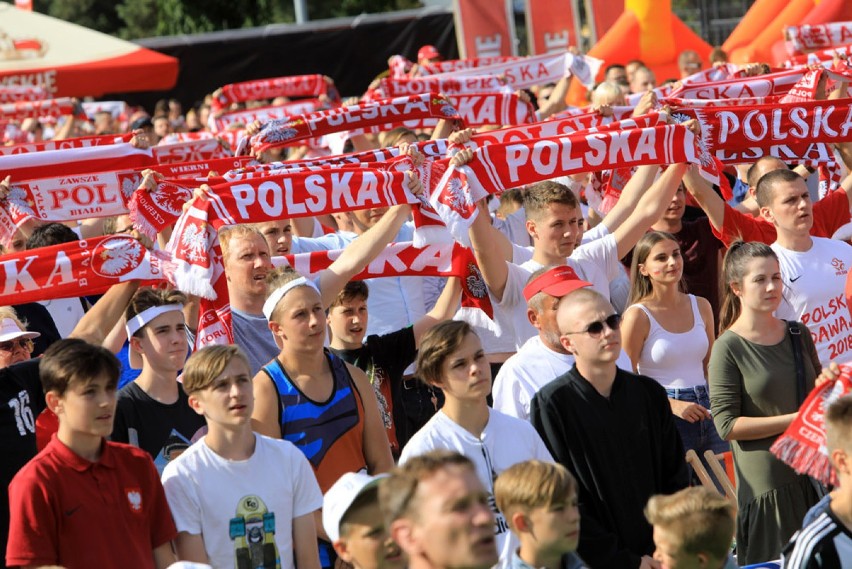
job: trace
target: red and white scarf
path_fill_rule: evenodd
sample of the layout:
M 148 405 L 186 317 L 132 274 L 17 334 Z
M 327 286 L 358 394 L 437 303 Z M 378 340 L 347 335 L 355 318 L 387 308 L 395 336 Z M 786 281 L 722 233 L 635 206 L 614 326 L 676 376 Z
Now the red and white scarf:
M 685 99 L 714 99 L 748 97 L 763 97 L 786 94 L 804 74 L 807 70 L 801 69 L 790 69 L 759 76 L 746 78 L 738 78 L 721 81 L 683 85 L 664 96 Z
M 520 60 L 522 57 L 509 57 L 500 56 L 496 57 L 468 58 L 466 59 L 448 60 L 429 63 L 419 66 L 420 74 L 424 76 L 450 73 L 469 69 L 486 67 Z
M 120 135 L 101 135 L 35 142 L 5 146 L 0 146 L 0 156 L 5 155 L 24 154 L 26 153 L 77 148 L 84 148 L 109 145 L 123 142 L 126 143 L 130 141 L 134 135 L 131 133 Z
M 24 101 L 39 101 L 49 98 L 50 96 L 47 90 L 41 87 L 25 86 L 0 86 L 0 104 Z
M 157 282 L 169 277 L 172 269 L 170 259 L 161 253 L 150 252 L 137 240 L 127 236 L 105 236 L 5 255 L 0 260 L 0 282 L 4 283 L 0 296 L 0 303 L 7 305 L 103 293 L 112 286 L 119 283 L 134 280 Z
M 430 203 L 444 221 L 455 239 L 466 246 L 469 242 L 467 231 L 478 212 L 475 203 L 490 193 L 499 193 L 509 189 L 561 176 L 593 171 L 651 164 L 700 163 L 701 152 L 694 134 L 679 125 L 647 128 L 634 128 L 621 131 L 581 132 L 549 138 L 488 145 L 475 149 L 473 158 L 467 165 L 460 167 L 451 166 L 441 175 L 436 171 L 435 176 L 440 182 L 430 187 Z M 433 168 L 442 166 L 436 163 Z
M 221 92 L 213 99 L 212 108 L 214 112 L 230 104 L 235 103 L 279 97 L 297 98 L 306 97 L 315 97 L 328 92 L 328 84 L 322 75 L 316 74 L 312 75 L 289 76 L 248 81 L 226 85 L 221 88 Z
M 525 89 L 538 85 L 557 82 L 564 77 L 573 76 L 585 86 L 590 89 L 603 61 L 589 56 L 577 56 L 566 52 L 561 54 L 546 54 L 531 56 L 485 66 L 460 70 L 440 75 L 437 77 L 457 78 L 488 75 L 503 76 L 514 89 Z
M 261 165 L 254 158 L 245 156 L 206 160 L 153 165 L 149 168 L 170 179 L 188 178 L 192 179 L 205 178 L 212 175 L 221 176 L 232 170 Z
M 365 103 L 299 116 L 286 121 L 273 121 L 265 125 L 250 141 L 252 147 L 257 153 L 271 148 L 278 147 L 297 141 L 342 131 L 366 128 L 398 120 L 417 120 L 427 118 L 459 119 L 457 111 L 445 98 L 433 93 Z
M 824 418 L 826 409 L 837 399 L 852 392 L 852 367 L 845 364 L 840 364 L 841 373 L 838 380 L 826 382 L 812 390 L 801 406 L 796 418 L 786 430 L 774 443 L 770 449 L 772 453 L 800 474 L 806 474 L 827 485 L 837 485 L 836 473 L 832 467 L 826 446 L 825 423 Z
M 403 97 L 433 92 L 448 95 L 484 93 L 511 93 L 513 89 L 506 79 L 495 75 L 482 75 L 459 77 L 452 75 L 436 75 L 434 76 L 394 79 L 386 78 L 381 80 L 378 88 L 374 94 L 369 95 L 369 99 Z
M 71 98 L 64 98 L 30 101 L 22 101 L 0 104 L 0 121 L 19 121 L 28 118 L 33 118 L 50 117 L 57 118 L 63 116 L 73 114 L 75 105 Z
M 838 46 L 827 49 L 794 56 L 785 61 L 784 67 L 791 68 L 806 65 L 822 64 L 823 65 L 831 65 L 834 59 L 835 55 L 848 56 L 852 55 L 852 43 L 846 45 Z
M 786 40 L 785 44 L 790 55 L 802 54 L 810 51 L 848 44 L 852 41 L 852 21 L 845 22 L 833 22 L 825 24 L 813 25 L 789 26 L 785 28 L 784 33 Z
M 209 255 L 216 233 L 221 226 L 248 223 L 256 223 L 284 218 L 307 217 L 336 212 L 420 202 L 406 188 L 408 174 L 392 170 L 366 169 L 347 169 L 297 173 L 231 182 L 215 185 L 206 198 L 196 198 L 179 218 L 168 247 L 176 262 L 175 281 L 177 287 L 188 293 L 212 299 L 215 295 L 212 285 L 214 267 Z M 137 207 L 135 214 L 145 216 L 151 214 Z M 405 167 L 412 167 L 408 158 L 400 163 Z
M 516 93 L 482 93 L 477 94 L 463 94 L 447 96 L 451 103 L 456 109 L 462 121 L 469 127 L 474 127 L 492 125 L 515 125 L 531 123 L 536 121 L 535 110 L 531 103 L 522 101 Z
M 139 149 L 128 143 L 117 143 L 101 146 L 85 147 L 57 150 L 51 150 L 22 154 L 0 156 L 0 180 L 4 179 L 7 175 L 11 175 L 14 182 L 43 178 L 136 168 L 140 168 L 156 164 L 152 149 Z
M 493 308 L 472 251 L 455 242 L 438 244 L 429 244 L 419 247 L 410 242 L 391 243 L 352 280 L 360 280 L 372 278 L 408 276 L 437 276 L 444 277 L 455 276 L 460 279 L 462 286 L 462 306 L 479 308 L 493 319 Z M 342 249 L 333 251 L 320 251 L 272 258 L 272 263 L 276 266 L 287 264 L 303 276 L 314 277 L 321 271 L 328 268 L 342 253 Z
M 119 215 L 127 212 L 127 202 L 141 181 L 142 175 L 136 170 L 123 170 L 106 172 L 45 178 L 13 183 L 0 211 L 0 241 L 7 243 L 13 238 L 16 229 L 29 219 L 35 219 L 47 222 L 61 222 Z
M 153 154 L 159 164 L 169 164 L 221 159 L 233 157 L 233 153 L 219 138 L 204 138 L 168 144 L 162 144 L 152 147 Z
M 230 112 L 217 116 L 211 113 L 209 121 L 212 132 L 224 131 L 235 125 L 248 125 L 256 120 L 264 123 L 274 120 L 287 119 L 294 116 L 316 112 L 326 106 L 320 99 L 308 99 L 293 102 L 282 105 L 258 107 L 244 110 Z

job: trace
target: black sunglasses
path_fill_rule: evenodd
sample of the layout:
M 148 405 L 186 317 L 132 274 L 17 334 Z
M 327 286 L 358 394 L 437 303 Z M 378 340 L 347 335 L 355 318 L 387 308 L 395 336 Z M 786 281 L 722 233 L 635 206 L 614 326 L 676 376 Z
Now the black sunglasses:
M 573 332 L 566 332 L 566 334 L 577 334 L 586 333 L 595 338 L 600 337 L 604 331 L 605 326 L 606 327 L 613 331 L 619 330 L 622 320 L 621 314 L 616 313 L 607 317 L 603 320 L 590 323 L 584 330 Z
M 12 352 L 16 347 L 20 347 L 32 351 L 33 349 L 33 343 L 31 339 L 18 339 L 0 343 L 0 351 L 5 352 Z

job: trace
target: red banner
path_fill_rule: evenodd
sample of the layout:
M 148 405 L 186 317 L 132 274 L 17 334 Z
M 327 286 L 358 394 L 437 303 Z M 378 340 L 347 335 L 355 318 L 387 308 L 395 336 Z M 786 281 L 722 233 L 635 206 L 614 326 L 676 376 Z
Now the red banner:
M 514 23 L 511 0 L 454 0 L 453 4 L 457 41 L 462 58 L 473 58 L 507 56 L 516 55 Z
M 571 44 L 576 45 L 579 34 L 571 0 L 526 0 L 526 15 L 528 38 L 528 48 L 531 55 L 551 53 L 564 53 Z

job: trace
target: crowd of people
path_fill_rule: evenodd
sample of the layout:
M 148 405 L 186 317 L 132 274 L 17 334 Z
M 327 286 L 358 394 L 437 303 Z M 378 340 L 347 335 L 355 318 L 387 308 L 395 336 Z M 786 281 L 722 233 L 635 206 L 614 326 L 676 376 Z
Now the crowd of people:
M 817 201 L 815 168 L 802 157 L 784 160 L 770 154 L 724 169 L 716 186 L 690 162 L 628 166 L 623 186 L 587 171 L 510 189 L 477 202 L 462 241 L 469 245 L 467 274 L 359 276 L 392 244 L 416 240 L 420 203 L 436 185 L 420 176 L 427 142 L 446 141 L 450 170 L 463 171 L 478 160 L 478 132 L 444 118 L 433 129 L 406 128 L 351 134 L 346 152 L 370 151 L 393 146 L 403 160 L 409 203 L 225 226 L 218 230 L 233 343 L 201 347 L 202 298 L 162 283 L 154 286 L 136 279 L 114 284 L 100 294 L 0 307 L 3 479 L 8 488 L 1 511 L 6 567 L 166 567 L 180 561 L 225 568 L 486 569 L 728 569 L 783 558 L 788 568 L 845 568 L 852 552 L 852 398 L 841 397 L 826 410 L 827 448 L 840 483 L 831 489 L 796 471 L 769 451 L 819 381 L 834 381 L 837 368 L 852 359 L 845 292 L 851 250 L 852 140 L 829 149 L 846 177 Z M 117 118 L 108 110 L 87 121 L 70 116 L 50 126 L 33 119 L 9 126 L 10 145 L 130 133 L 137 147 L 210 135 L 215 119 L 223 114 L 288 104 L 288 99 L 221 103 L 221 89 L 185 114 L 177 101 L 164 101 L 149 115 L 142 109 Z M 711 62 L 685 51 L 678 60 L 682 76 L 658 85 L 653 72 L 638 61 L 611 64 L 589 96 L 590 108 L 603 126 L 628 105 L 628 116 L 661 115 L 674 124 L 661 88 L 725 66 L 725 53 L 714 49 Z M 28 265 L 13 274 L 3 260 L 112 234 L 136 237 L 150 251 L 173 251 L 171 225 L 150 239 L 134 215 L 43 223 L 31 218 L 17 225 L 0 258 L 7 279 L 26 279 Z M 570 117 L 581 112 L 565 107 L 571 75 L 516 95 L 537 109 L 536 120 Z M 684 458 L 692 450 L 733 464 L 736 501 L 705 485 Z M 288 162 L 327 158 L 333 153 L 315 142 L 252 150 L 253 159 L 283 171 Z M 331 250 L 329 265 L 301 274 L 284 256 Z M 442 60 L 431 45 L 403 72 L 412 77 Z M 213 173 L 184 205 L 184 215 L 216 191 Z M 849 109 L 845 82 L 821 93 Z M 0 186 L 3 204 L 21 181 L 13 169 Z M 163 175 L 148 169 L 139 185 L 155 194 Z M 244 123 L 246 137 L 263 136 L 270 124 Z M 742 66 L 740 78 L 769 73 L 768 65 Z M 694 119 L 683 124 L 696 139 L 707 127 Z M 327 77 L 320 106 L 333 104 Z

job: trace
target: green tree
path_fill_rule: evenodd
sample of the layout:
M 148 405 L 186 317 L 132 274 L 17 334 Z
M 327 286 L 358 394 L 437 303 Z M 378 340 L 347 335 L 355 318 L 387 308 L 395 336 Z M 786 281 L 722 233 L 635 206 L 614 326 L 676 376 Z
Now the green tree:
M 51 16 L 109 34 L 114 35 L 121 26 L 121 21 L 116 10 L 116 3 L 111 0 L 51 0 L 47 12 Z M 38 8 L 38 4 L 33 7 Z

